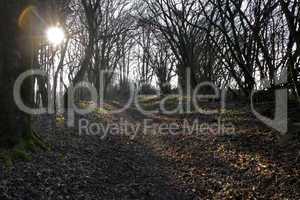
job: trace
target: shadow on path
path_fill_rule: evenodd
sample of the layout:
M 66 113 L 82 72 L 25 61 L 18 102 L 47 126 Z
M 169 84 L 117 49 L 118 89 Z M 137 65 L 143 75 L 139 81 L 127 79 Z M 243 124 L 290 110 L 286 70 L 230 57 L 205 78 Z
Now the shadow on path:
M 163 161 L 158 157 L 149 149 L 140 143 L 132 141 L 127 138 L 113 136 L 105 140 L 101 140 L 97 137 L 93 136 L 88 136 L 80 137 L 70 130 L 58 130 L 55 134 L 47 137 L 49 141 L 53 146 L 53 151 L 33 155 L 33 160 L 27 163 L 19 162 L 10 170 L 5 170 L 0 166 L 0 199 L 53 199 L 57 200 L 62 199 L 127 199 L 192 199 L 191 195 L 189 195 L 177 190 L 171 183 L 166 173 L 160 169 Z

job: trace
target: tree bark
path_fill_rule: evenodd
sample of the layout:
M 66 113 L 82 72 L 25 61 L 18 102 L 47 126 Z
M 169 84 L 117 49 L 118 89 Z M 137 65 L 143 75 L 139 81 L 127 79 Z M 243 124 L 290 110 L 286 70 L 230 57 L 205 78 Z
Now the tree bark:
M 23 140 L 27 138 L 32 134 L 31 123 L 31 116 L 21 111 L 16 104 L 13 95 L 13 89 L 16 80 L 20 74 L 30 69 L 32 65 L 33 43 L 30 36 L 31 32 L 29 27 L 30 23 L 30 16 L 24 14 L 22 19 L 19 17 L 29 4 L 29 1 L 7 0 L 1 0 L 0 7 L 0 112 L 0 148 L 12 148 L 19 144 Z M 23 85 L 21 91 L 21 95 L 24 102 L 28 106 L 32 105 L 33 99 L 33 94 L 32 79 L 30 80 L 26 80 Z M 21 26 L 20 20 L 22 20 L 22 28 Z

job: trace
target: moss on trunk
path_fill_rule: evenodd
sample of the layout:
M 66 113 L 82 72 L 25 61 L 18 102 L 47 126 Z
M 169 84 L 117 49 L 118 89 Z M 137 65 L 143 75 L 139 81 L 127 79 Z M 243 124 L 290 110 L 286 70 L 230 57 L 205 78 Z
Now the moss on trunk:
M 28 114 L 21 111 L 15 103 L 13 92 L 15 82 L 19 76 L 22 73 L 33 68 L 34 53 L 38 44 L 33 40 L 34 30 L 34 17 L 28 8 L 33 6 L 33 1 L 29 0 L 20 1 L 12 0 L 1 0 L 0 5 L 0 98 L 0 156 L 7 164 L 11 164 L 11 161 L 17 158 L 27 158 L 27 152 L 34 151 L 38 146 L 46 150 L 46 146 L 37 135 L 33 132 L 31 124 L 31 116 Z M 33 106 L 33 78 L 27 78 L 21 88 L 21 97 L 26 106 Z

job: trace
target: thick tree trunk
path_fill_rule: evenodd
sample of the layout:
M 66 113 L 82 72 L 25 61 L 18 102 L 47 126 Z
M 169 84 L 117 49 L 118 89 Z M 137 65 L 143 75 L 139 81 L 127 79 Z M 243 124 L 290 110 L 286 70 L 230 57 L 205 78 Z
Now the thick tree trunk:
M 23 139 L 28 138 L 31 133 L 32 135 L 30 115 L 22 112 L 20 110 L 17 106 L 13 97 L 13 90 L 15 82 L 19 75 L 29 69 L 31 65 L 31 60 L 33 49 L 28 27 L 20 27 L 19 24 L 19 18 L 26 7 L 26 1 L 8 0 L 1 0 L 0 7 L 0 112 L 0 148 L 12 148 L 20 143 Z M 32 81 L 30 80 L 26 80 L 22 88 L 21 95 L 26 105 L 31 105 L 33 100 Z M 27 26 L 30 21 L 25 21 L 30 18 L 23 18 L 25 25 Z
M 197 86 L 196 74 L 194 71 L 193 67 L 188 67 L 180 65 L 177 66 L 177 71 L 179 79 L 179 84 L 182 89 L 184 93 L 193 92 L 193 91 Z M 188 91 L 189 90 L 191 91 Z

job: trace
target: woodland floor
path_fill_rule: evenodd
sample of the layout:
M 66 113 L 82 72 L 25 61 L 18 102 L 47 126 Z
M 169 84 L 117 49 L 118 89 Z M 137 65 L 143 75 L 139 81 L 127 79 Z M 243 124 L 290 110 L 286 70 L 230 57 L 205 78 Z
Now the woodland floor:
M 234 123 L 237 127 L 236 135 L 220 136 L 207 136 L 179 134 L 175 136 L 171 135 L 158 135 L 142 132 L 134 139 L 126 136 L 111 135 L 103 140 L 98 136 L 79 136 L 78 131 L 74 129 L 68 129 L 60 124 L 55 134 L 41 133 L 41 135 L 52 147 L 51 151 L 32 154 L 32 160 L 28 162 L 18 161 L 9 170 L 0 164 L 0 199 L 51 199 L 55 200 L 64 199 L 80 199 L 84 200 L 95 199 L 300 199 L 300 144 L 298 140 L 293 140 L 284 145 L 279 145 L 277 134 L 259 123 L 244 107 L 232 105 L 231 109 L 227 110 L 223 118 Z M 106 123 L 119 121 L 123 118 L 139 126 L 146 117 L 133 109 L 120 114 L 110 115 L 101 110 L 85 117 L 93 121 Z M 217 121 L 217 116 L 204 116 L 197 114 L 167 116 L 157 114 L 150 117 L 154 123 L 183 123 L 183 119 L 193 120 L 198 119 L 202 122 L 213 123 Z M 105 109 L 112 109 L 119 105 L 111 104 Z M 149 99 L 143 103 L 154 104 L 154 100 Z M 57 123 L 62 123 L 60 118 Z

